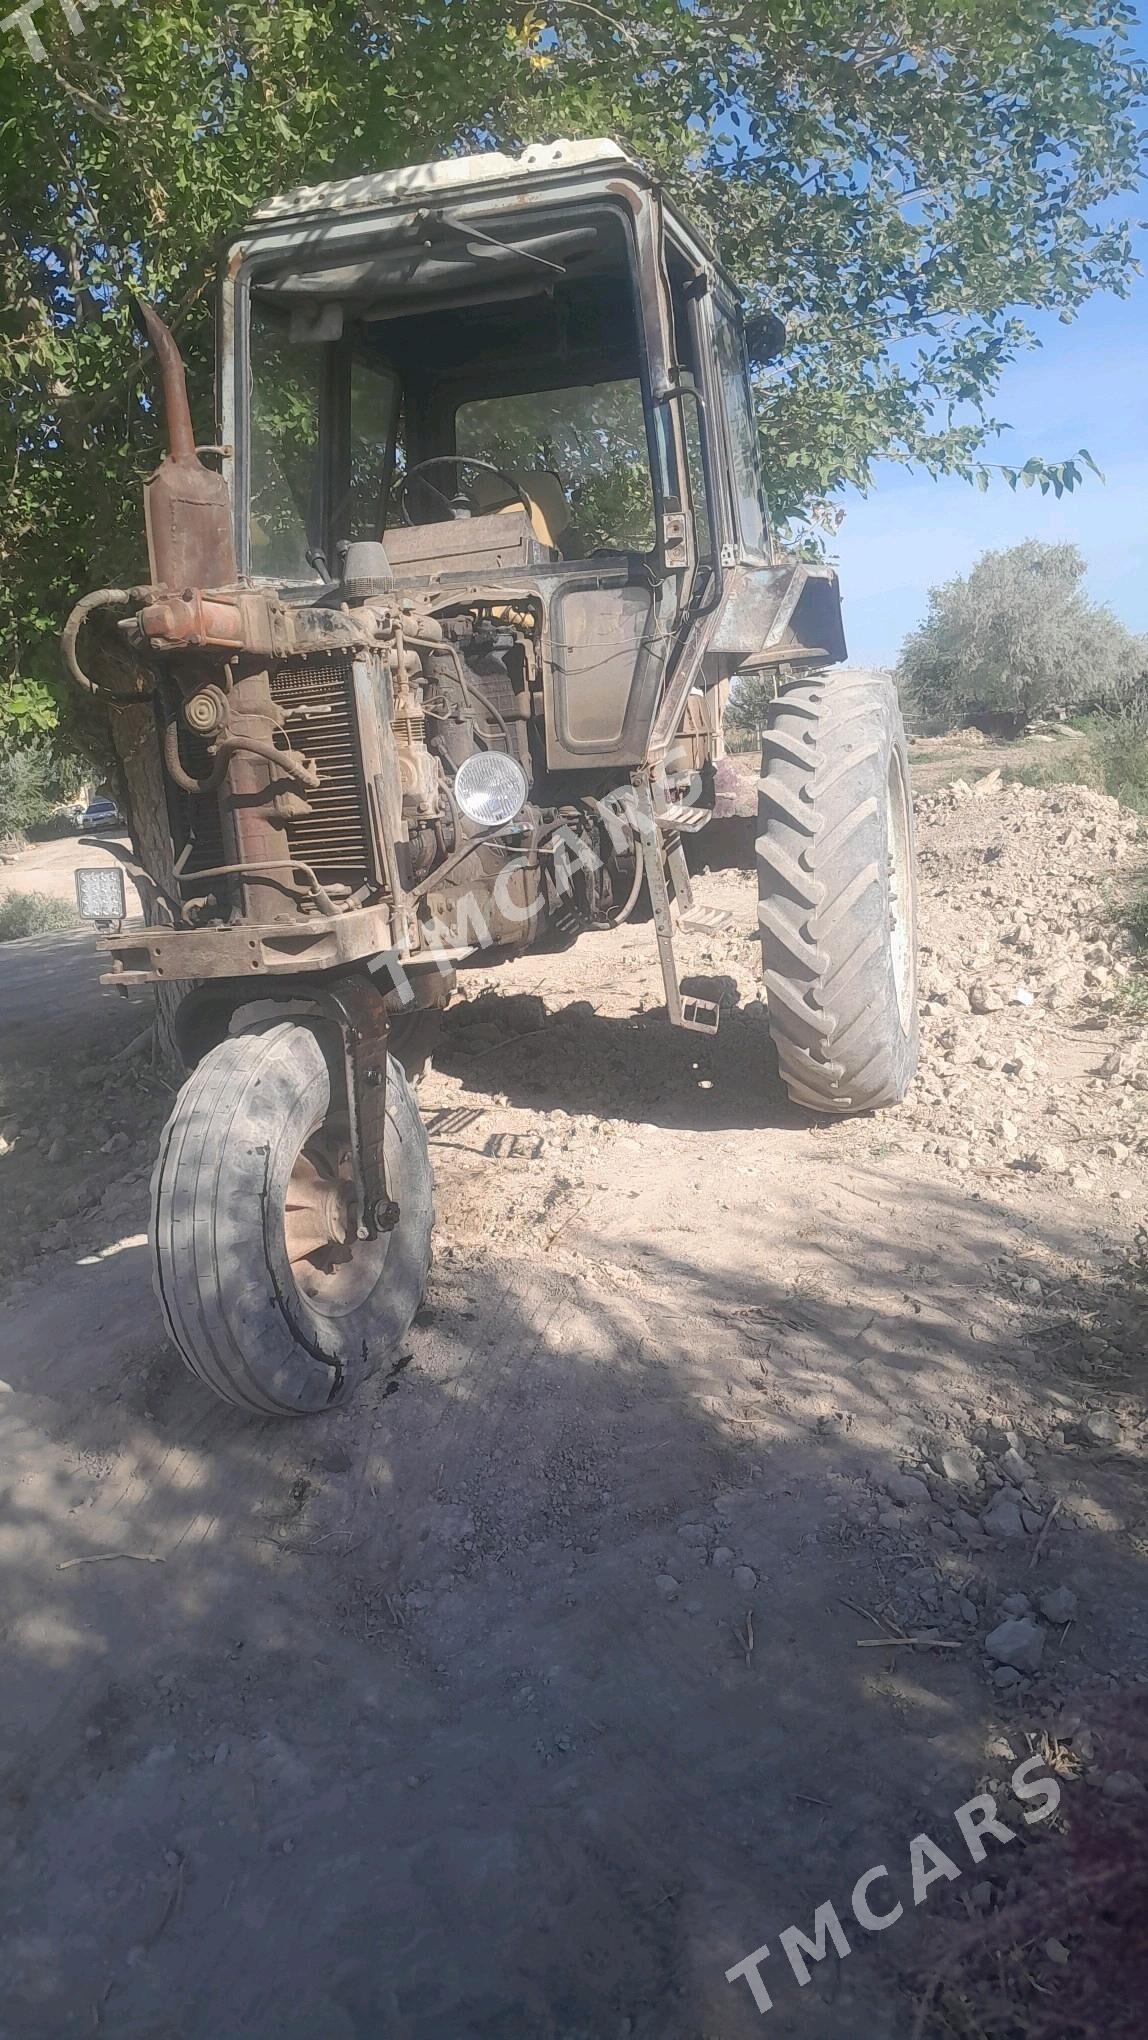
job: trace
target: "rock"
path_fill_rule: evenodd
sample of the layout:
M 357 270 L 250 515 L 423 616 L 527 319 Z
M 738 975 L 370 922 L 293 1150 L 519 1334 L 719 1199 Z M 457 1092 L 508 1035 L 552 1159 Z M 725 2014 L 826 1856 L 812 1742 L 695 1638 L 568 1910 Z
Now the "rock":
M 883 1483 L 886 1492 L 895 1503 L 906 1507 L 915 1502 L 927 1502 L 931 1499 L 928 1487 L 924 1481 L 917 1476 L 897 1472 L 888 1476 Z
M 758 1584 L 758 1576 L 753 1568 L 745 1565 L 734 1567 L 732 1578 L 734 1586 L 742 1593 L 747 1594 L 753 1593 L 756 1589 Z
M 121 1130 L 114 1133 L 101 1144 L 101 1152 L 110 1155 L 115 1155 L 126 1151 L 131 1144 L 128 1135 Z
M 897 1530 L 901 1528 L 903 1519 L 895 1509 L 889 1508 L 878 1512 L 878 1527 L 887 1530 Z
M 1011 1449 L 1021 1450 L 1021 1437 L 1017 1431 L 994 1423 L 990 1423 L 985 1426 L 984 1435 L 985 1444 L 991 1452 L 999 1454 Z
M 953 1527 L 959 1536 L 966 1542 L 981 1542 L 983 1535 L 980 1523 L 968 1512 L 962 1509 L 956 1509 L 953 1514 L 952 1521 Z
M 980 1520 L 982 1529 L 990 1536 L 1001 1541 L 1018 1541 L 1026 1535 L 1017 1503 L 1004 1499 L 1002 1491 L 982 1514 Z
M 1043 1287 L 1037 1278 L 1029 1276 L 1023 1279 L 1021 1283 L 1021 1292 L 1025 1297 L 1034 1301 L 1040 1301 L 1043 1297 Z
M 1019 985 L 1011 995 L 1011 1003 L 1024 1007 L 1031 1007 L 1035 1002 L 1034 994 L 1024 985 Z
M 59 1137 L 53 1140 L 47 1151 L 47 1159 L 50 1164 L 58 1164 L 66 1159 L 69 1151 L 67 1142 L 63 1138 Z
M 1062 1148 L 1053 1143 L 1040 1148 L 1035 1157 L 1035 1165 L 1040 1172 L 1061 1176 L 1069 1174 L 1070 1164 L 1067 1156 Z
M 677 1526 L 677 1535 L 682 1541 L 691 1546 L 700 1547 L 705 1546 L 709 1540 L 709 1533 L 705 1525 L 694 1522 L 685 1522 Z
M 710 1563 L 713 1568 L 724 1571 L 732 1571 L 735 1563 L 735 1554 L 732 1549 L 727 1546 L 717 1546 L 711 1555 Z
M 1044 1942 L 1044 1953 L 1049 1960 L 1058 1966 L 1063 1966 L 1068 1964 L 1070 1960 L 1070 1953 L 1065 1944 L 1055 1937 L 1051 1937 Z
M 1063 1625 L 1073 1618 L 1077 1607 L 1077 1596 L 1070 1590 L 1063 1587 L 1046 1589 L 1039 1594 L 1037 1604 L 1041 1613 L 1050 1624 Z
M 657 1591 L 665 1601 L 673 1601 L 677 1596 L 680 1590 L 680 1583 L 674 1576 L 664 1573 L 659 1573 L 655 1578 L 655 1586 Z
M 971 1452 L 948 1448 L 939 1453 L 935 1462 L 937 1470 L 945 1479 L 962 1488 L 973 1489 L 979 1484 L 980 1472 L 978 1463 Z
M 1022 1505 L 1020 1509 L 1021 1522 L 1025 1531 L 1031 1534 L 1037 1534 L 1043 1526 L 1044 1518 L 1039 1510 L 1029 1506 Z
M 1104 1796 L 1114 1801 L 1125 1802 L 1140 1797 L 1145 1789 L 1142 1783 L 1133 1773 L 1126 1771 L 1117 1771 L 1106 1775 L 1100 1788 Z
M 1012 1688 L 1019 1683 L 1020 1673 L 1011 1666 L 1001 1666 L 997 1665 L 992 1675 L 994 1685 L 1002 1689 Z
M 1044 1651 L 1045 1633 L 1030 1616 L 1019 1618 L 1009 1618 L 997 1626 L 985 1639 L 985 1652 L 1000 1665 L 1012 1667 L 1018 1672 L 1031 1673 L 1039 1668 Z
M 1001 1602 L 1001 1612 L 1004 1617 L 1021 1617 L 1031 1612 L 1031 1604 L 1027 1595 L 1019 1591 L 1008 1594 Z
M 1088 1442 L 1100 1445 L 1121 1443 L 1123 1434 L 1119 1422 L 1111 1412 L 1102 1410 L 1089 1412 L 1082 1422 L 1080 1428 L 1082 1434 Z
M 971 1888 L 969 1895 L 971 1902 L 976 1909 L 983 1912 L 990 1909 L 993 1897 L 993 1886 L 988 1880 L 981 1880 Z
M 981 978 L 972 982 L 967 989 L 971 1009 L 974 1014 L 983 1015 L 1002 1010 L 1005 1002 L 1001 996 Z
M 1015 1485 L 1022 1486 L 1033 1477 L 1033 1470 L 1014 1447 L 1010 1446 L 1000 1457 L 1000 1468 L 1006 1479 Z

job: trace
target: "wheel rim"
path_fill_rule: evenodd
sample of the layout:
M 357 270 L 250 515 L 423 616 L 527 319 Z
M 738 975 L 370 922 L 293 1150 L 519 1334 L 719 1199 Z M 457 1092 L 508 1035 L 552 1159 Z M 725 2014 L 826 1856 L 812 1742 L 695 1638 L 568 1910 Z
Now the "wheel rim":
M 391 1234 L 360 1240 L 351 1151 L 346 1124 L 328 1120 L 312 1130 L 298 1152 L 287 1186 L 283 1217 L 284 1243 L 293 1281 L 310 1309 L 323 1316 L 341 1316 L 358 1308 L 378 1282 L 386 1257 Z
M 911 1028 L 915 991 L 915 943 L 913 921 L 913 881 L 909 798 L 903 765 L 899 754 L 895 750 L 890 761 L 887 790 L 889 826 L 889 920 L 890 948 L 897 1004 L 902 1030 L 907 1034 Z

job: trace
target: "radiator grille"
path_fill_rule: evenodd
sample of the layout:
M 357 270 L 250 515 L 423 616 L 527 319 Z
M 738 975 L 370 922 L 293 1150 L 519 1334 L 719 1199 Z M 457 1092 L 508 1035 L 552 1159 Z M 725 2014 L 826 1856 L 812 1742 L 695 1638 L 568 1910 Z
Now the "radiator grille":
M 218 803 L 215 794 L 200 795 L 187 793 L 168 781 L 168 794 L 173 826 L 173 837 L 177 853 L 187 850 L 180 869 L 187 878 L 205 869 L 214 869 L 227 862 Z M 212 762 L 207 739 L 181 725 L 178 732 L 178 754 L 184 769 L 192 778 L 203 779 L 210 773 Z M 211 888 L 217 898 L 230 898 L 230 890 L 225 881 L 214 881 Z
M 322 782 L 317 792 L 306 795 L 313 812 L 289 822 L 285 835 L 292 854 L 313 868 L 322 884 L 346 884 L 354 891 L 375 875 L 367 819 L 367 805 L 354 704 L 351 661 L 334 657 L 309 659 L 305 664 L 273 670 L 271 680 L 272 695 L 284 711 L 303 705 L 324 710 L 323 714 L 288 720 L 287 729 L 293 747 L 313 758 Z
M 283 711 L 302 706 L 324 711 L 317 715 L 288 719 L 285 733 L 294 748 L 313 758 L 322 781 L 317 791 L 306 796 L 312 812 L 289 822 L 284 835 L 289 852 L 312 869 L 323 886 L 346 885 L 354 892 L 375 875 L 354 703 L 351 661 L 329 656 L 271 670 L 271 692 Z M 177 852 L 187 850 L 181 869 L 185 879 L 227 863 L 217 795 L 188 795 L 169 782 L 168 790 L 173 838 Z M 177 740 L 183 769 L 196 778 L 206 778 L 212 763 L 207 740 L 181 726 Z M 226 879 L 208 882 L 216 899 L 228 907 L 235 891 Z

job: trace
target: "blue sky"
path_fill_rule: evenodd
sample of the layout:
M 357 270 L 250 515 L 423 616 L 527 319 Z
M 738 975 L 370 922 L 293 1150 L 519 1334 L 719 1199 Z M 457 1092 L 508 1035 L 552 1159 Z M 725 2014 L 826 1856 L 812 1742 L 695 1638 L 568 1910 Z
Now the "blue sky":
M 1088 474 L 1082 487 L 1059 502 L 1034 490 L 1012 493 L 1002 480 L 985 493 L 956 480 L 934 481 L 883 462 L 868 497 L 850 492 L 844 499 L 847 515 L 832 545 L 840 573 L 850 660 L 859 664 L 893 664 L 905 635 L 924 615 L 928 587 L 966 571 L 981 552 L 1033 538 L 1075 541 L 1089 565 L 1088 589 L 1137 631 L 1148 632 L 1148 277 L 1137 277 L 1129 299 L 1096 298 L 1067 326 L 1052 314 L 1031 321 L 1043 345 L 1008 370 L 993 409 L 1013 429 L 987 450 L 987 458 L 1021 464 L 1032 453 L 1057 460 L 1086 447 L 1106 476 L 1103 484 Z M 1140 259 L 1148 269 L 1148 235 L 1140 236 Z M 1148 54 L 1148 30 L 1142 27 L 1136 42 Z

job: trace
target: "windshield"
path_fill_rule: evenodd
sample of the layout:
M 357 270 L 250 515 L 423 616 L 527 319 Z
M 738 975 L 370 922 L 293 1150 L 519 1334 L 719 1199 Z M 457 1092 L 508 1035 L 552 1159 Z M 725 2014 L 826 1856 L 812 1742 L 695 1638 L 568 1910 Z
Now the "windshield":
M 521 295 L 439 303 L 395 295 L 377 275 L 383 254 L 335 272 L 275 272 L 253 282 L 248 297 L 248 364 L 245 443 L 247 571 L 280 585 L 309 585 L 337 572 L 340 542 L 379 537 L 403 524 L 434 526 L 516 510 L 529 520 L 533 541 L 555 559 L 584 560 L 598 553 L 649 553 L 657 543 L 656 493 L 651 466 L 650 415 L 628 270 L 621 261 L 541 286 L 532 269 L 520 279 Z M 579 227 L 574 239 L 598 245 L 593 231 Z M 413 486 L 402 490 L 397 479 L 409 468 Z M 459 532 L 446 550 L 457 557 Z
M 384 363 L 370 357 L 369 344 L 352 330 L 336 344 L 316 345 L 291 340 L 286 319 L 255 304 L 250 321 L 251 393 L 250 397 L 249 520 L 250 572 L 285 584 L 320 578 L 307 553 L 323 549 L 327 532 L 337 539 L 378 538 L 386 517 L 386 493 L 394 462 L 399 420 L 399 391 L 396 377 Z M 328 505 L 323 457 L 325 440 L 337 445 L 341 436 L 346 447 L 337 499 Z
M 635 378 L 584 386 L 477 399 L 459 406 L 455 420 L 457 454 L 476 457 L 505 469 L 548 518 L 551 542 L 568 557 L 586 556 L 597 550 L 647 551 L 654 545 L 654 509 L 641 387 Z

